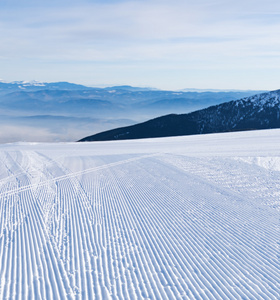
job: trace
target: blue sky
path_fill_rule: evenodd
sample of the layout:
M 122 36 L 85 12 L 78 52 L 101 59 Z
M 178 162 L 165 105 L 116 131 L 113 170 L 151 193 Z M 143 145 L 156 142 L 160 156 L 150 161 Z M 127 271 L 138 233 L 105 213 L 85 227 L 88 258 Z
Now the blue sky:
M 186 0 L 112 1 L 65 1 L 61 0 L 39 1 L 0 0 L 0 78 L 9 81 L 17 80 L 66 81 L 96 86 L 104 85 L 127 84 L 138 86 L 147 86 L 165 89 L 199 88 L 236 89 L 266 89 L 271 90 L 280 88 L 280 2 L 275 0 L 254 0 L 218 1 L 204 0 L 190 1 Z

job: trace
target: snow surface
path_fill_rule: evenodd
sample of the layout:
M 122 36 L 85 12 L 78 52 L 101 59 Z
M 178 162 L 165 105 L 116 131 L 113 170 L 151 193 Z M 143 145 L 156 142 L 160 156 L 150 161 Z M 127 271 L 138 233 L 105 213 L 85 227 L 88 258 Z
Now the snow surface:
M 57 144 L 21 143 L 0 145 L 0 299 L 220 299 L 280 299 L 280 147 L 280 129 L 259 131 L 126 141 Z

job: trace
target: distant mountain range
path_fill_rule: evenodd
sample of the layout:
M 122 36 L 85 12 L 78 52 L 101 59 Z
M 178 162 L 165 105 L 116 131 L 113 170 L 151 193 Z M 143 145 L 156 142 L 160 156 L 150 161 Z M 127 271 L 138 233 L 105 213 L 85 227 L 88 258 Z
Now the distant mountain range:
M 41 141 L 74 141 L 83 136 L 118 127 L 132 125 L 161 115 L 187 113 L 213 105 L 257 94 L 259 91 L 167 91 L 150 88 L 134 87 L 127 85 L 102 88 L 92 87 L 66 82 L 59 82 L 49 83 L 34 81 L 29 82 L 25 81 L 5 82 L 0 80 L 0 142 L 25 141 L 36 141 L 34 136 L 35 128 Z M 13 131 L 13 135 L 9 134 L 9 130 Z
M 79 141 L 94 141 L 117 140 L 148 138 L 174 136 L 200 134 L 236 131 L 259 129 L 280 128 L 280 90 L 264 93 L 253 96 L 216 105 L 200 110 L 191 113 L 178 115 L 172 114 L 156 118 L 139 124 L 115 129 L 103 132 L 82 139 Z
M 66 82 L 44 83 L 35 81 L 31 82 L 18 81 L 10 83 L 0 82 L 0 108 L 7 113 L 10 111 L 21 114 L 25 113 L 32 114 L 53 114 L 67 116 L 92 117 L 95 115 L 117 118 L 125 118 L 129 115 L 132 119 L 141 120 L 169 113 L 177 113 L 188 112 L 215 104 L 237 99 L 255 94 L 257 91 L 214 92 L 183 92 L 165 91 L 148 88 L 143 88 L 127 86 L 118 86 L 103 88 L 93 88 Z

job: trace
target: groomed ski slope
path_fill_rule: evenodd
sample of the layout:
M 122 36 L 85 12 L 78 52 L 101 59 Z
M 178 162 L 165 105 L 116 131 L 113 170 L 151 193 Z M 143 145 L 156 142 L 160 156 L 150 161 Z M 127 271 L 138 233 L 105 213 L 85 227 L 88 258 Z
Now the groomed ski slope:
M 211 299 L 280 299 L 280 130 L 258 131 L 127 141 L 91 143 L 41 144 L 22 143 L 0 145 L 0 299 Z

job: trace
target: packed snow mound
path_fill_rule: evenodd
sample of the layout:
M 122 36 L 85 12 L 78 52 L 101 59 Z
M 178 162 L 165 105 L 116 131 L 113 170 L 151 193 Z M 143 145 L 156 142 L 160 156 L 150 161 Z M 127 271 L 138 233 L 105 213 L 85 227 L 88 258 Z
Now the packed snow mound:
M 267 156 L 269 157 L 246 157 L 238 158 L 238 159 L 251 164 L 254 164 L 263 168 L 268 169 L 266 170 L 280 171 L 280 157 L 271 157 Z
M 265 160 L 279 162 L 280 144 L 280 130 L 257 131 L 169 138 L 95 143 L 47 144 L 8 144 L 0 146 L 0 299 L 280 299 L 279 229 L 280 207 L 279 195 L 280 179 L 278 168 L 265 168 Z

